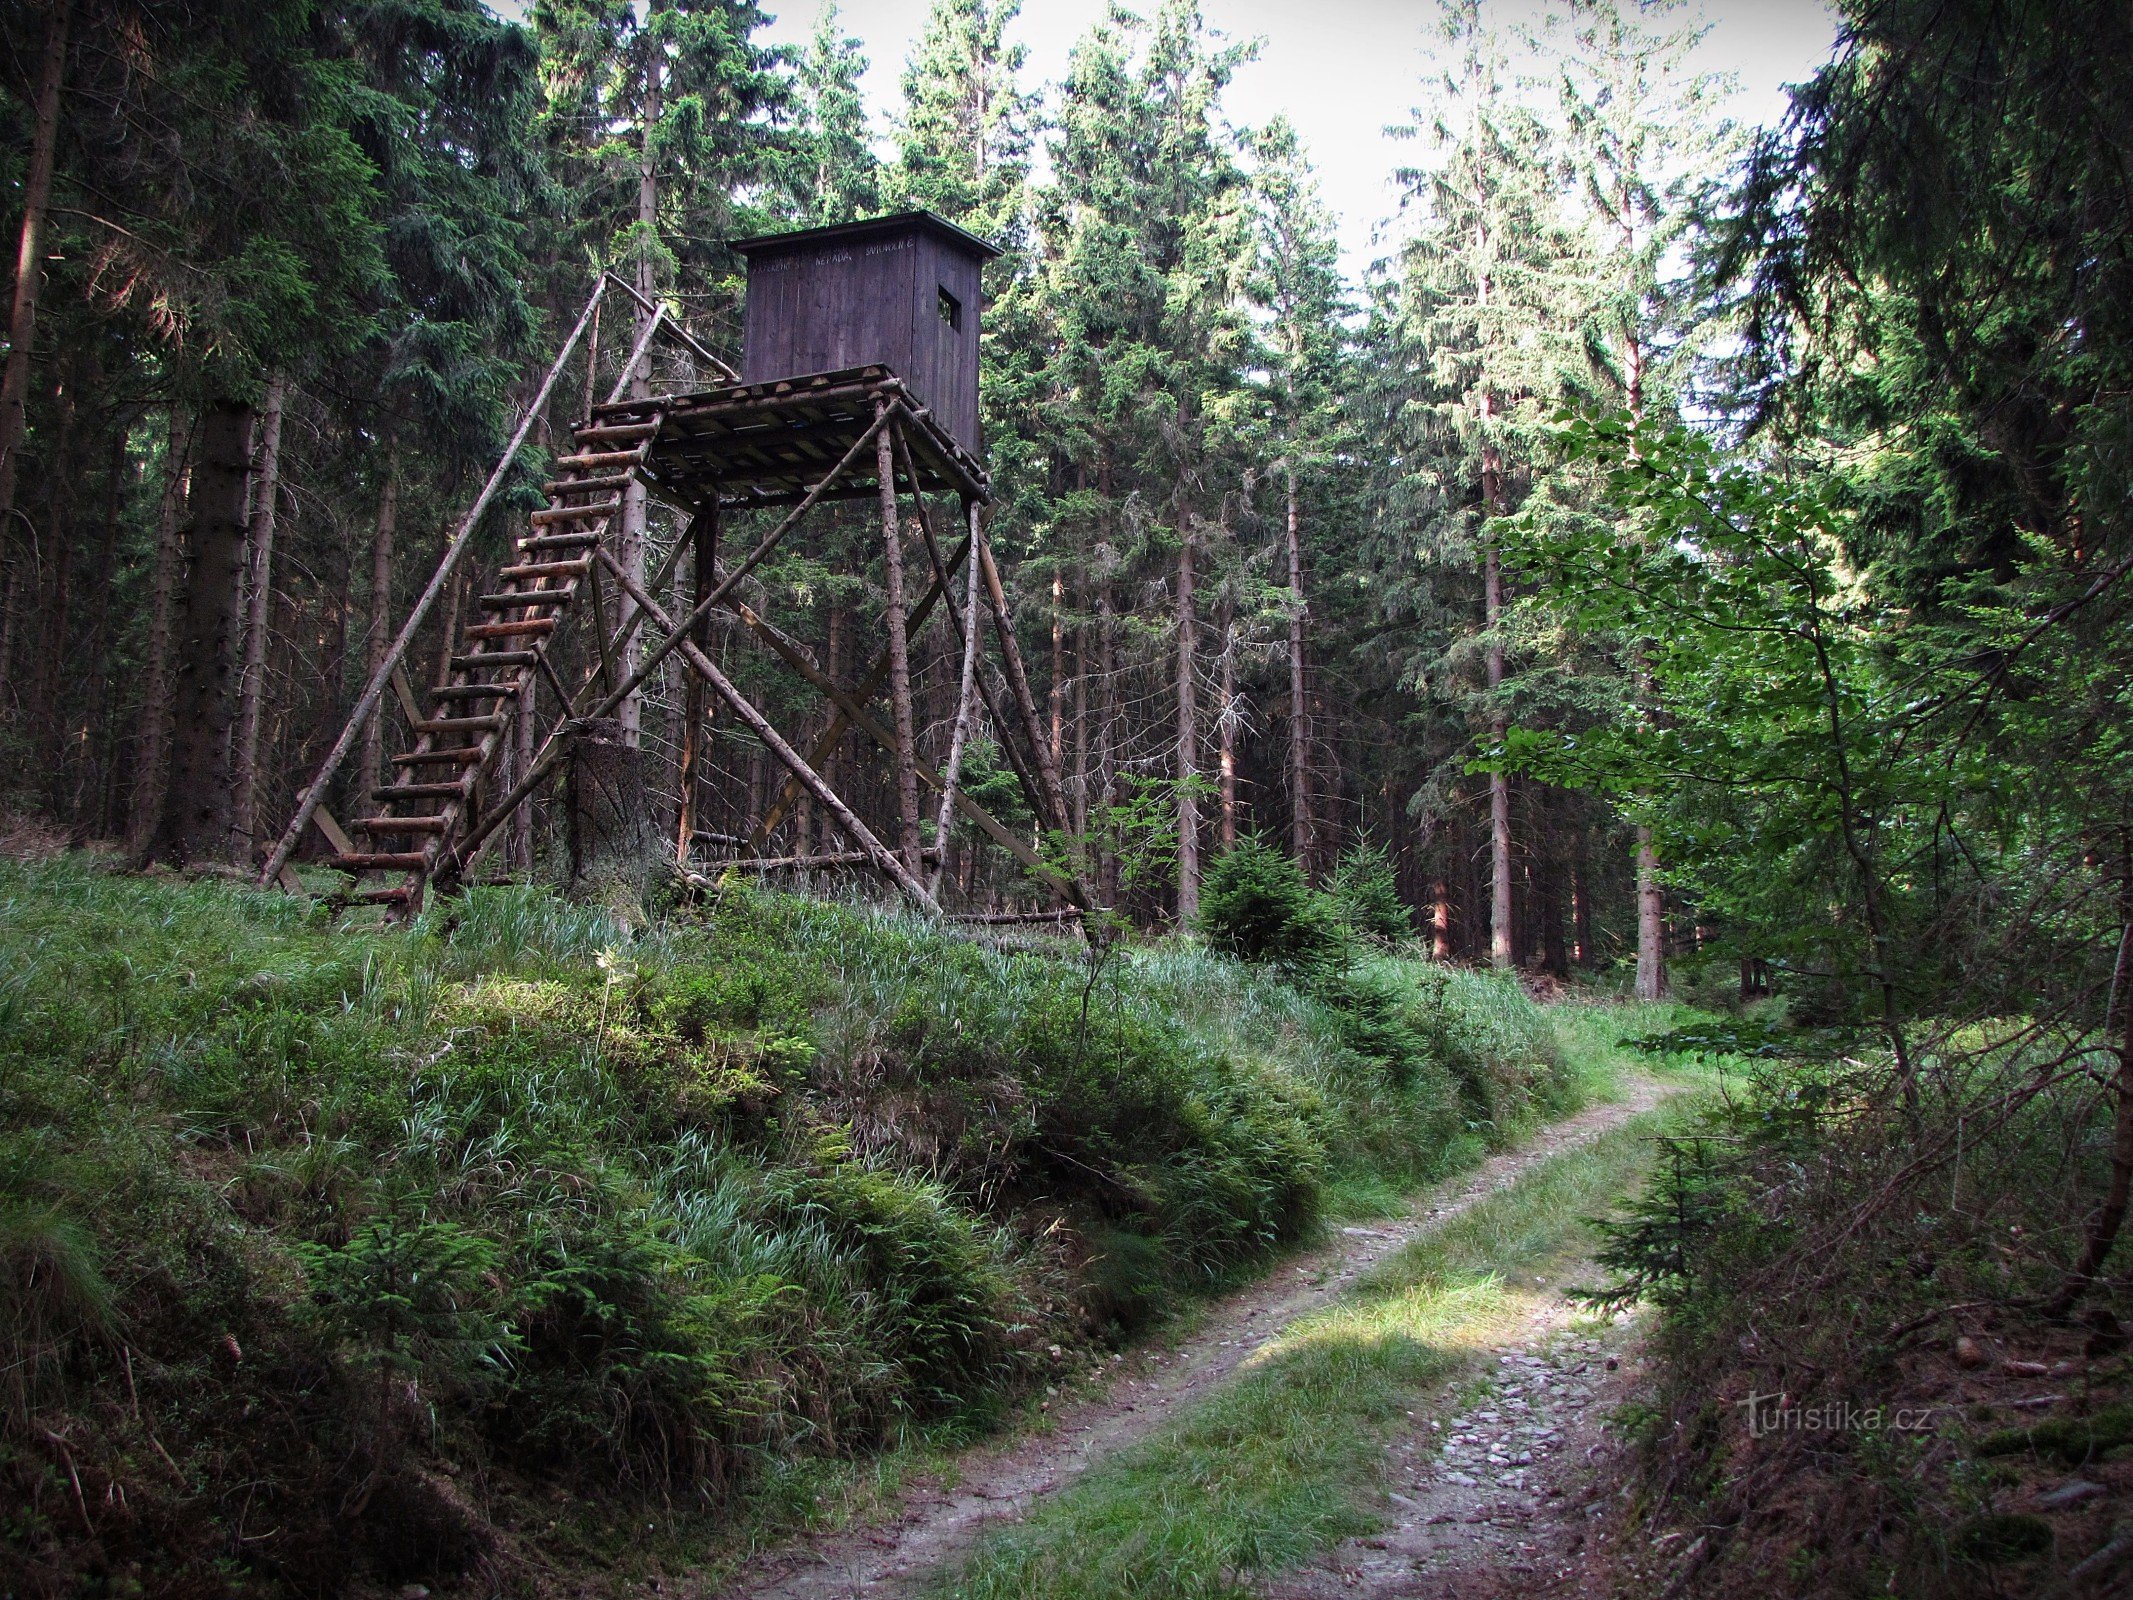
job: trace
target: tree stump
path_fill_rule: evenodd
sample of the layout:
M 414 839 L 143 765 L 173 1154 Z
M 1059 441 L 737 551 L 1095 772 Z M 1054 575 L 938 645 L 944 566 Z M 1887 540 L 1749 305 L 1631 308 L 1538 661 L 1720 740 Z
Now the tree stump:
M 665 847 L 646 787 L 643 749 L 624 741 L 622 724 L 613 718 L 590 722 L 574 742 L 569 764 L 568 793 L 569 893 L 578 898 L 601 899 L 622 892 L 641 903 L 647 899 L 657 879 Z

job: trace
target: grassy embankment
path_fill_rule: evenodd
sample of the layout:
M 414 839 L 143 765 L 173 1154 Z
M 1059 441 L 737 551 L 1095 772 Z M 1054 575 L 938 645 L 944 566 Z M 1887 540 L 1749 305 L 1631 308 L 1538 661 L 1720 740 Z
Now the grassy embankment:
M 937 1580 L 934 1592 L 964 1600 L 1186 1600 L 1243 1595 L 1247 1578 L 1279 1571 L 1380 1523 L 1367 1501 L 1380 1489 L 1387 1437 L 1459 1402 L 1456 1380 L 1492 1342 L 1513 1333 L 1537 1303 L 1535 1285 L 1583 1257 L 1593 1242 L 1585 1220 L 1605 1213 L 1643 1178 L 1653 1133 L 1680 1123 L 1684 1113 L 1666 1106 L 1547 1160 L 1410 1244 L 1367 1276 L 1334 1308 L 1295 1327 L 1256 1358 L 1244 1375 L 1142 1444 L 1101 1465 L 1017 1526 L 992 1535 L 971 1560 Z M 1592 1079 L 1606 1081 L 1631 1067 L 1617 1039 L 1673 1017 L 1674 1007 L 1563 1008 L 1553 1014 L 1572 1060 Z
M 1178 946 L 1111 958 L 1006 951 L 892 914 L 731 890 L 713 911 L 634 931 L 531 890 L 482 890 L 399 935 L 339 933 L 300 899 L 121 876 L 77 857 L 0 874 L 0 1586 L 15 1593 L 330 1591 L 351 1581 L 526 1584 L 540 1568 L 643 1573 L 831 1514 L 885 1453 L 966 1439 L 1138 1331 L 1311 1234 L 1326 1214 L 1379 1207 L 1585 1093 L 1537 1010 L 1508 984 L 1381 957 L 1312 997 L 1266 974 Z

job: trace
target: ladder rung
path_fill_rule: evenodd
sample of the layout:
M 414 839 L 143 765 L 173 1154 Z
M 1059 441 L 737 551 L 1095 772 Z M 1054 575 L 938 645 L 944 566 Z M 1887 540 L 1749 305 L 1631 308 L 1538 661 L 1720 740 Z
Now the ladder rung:
M 449 819 L 439 815 L 402 817 L 384 816 L 360 819 L 358 828 L 373 834 L 386 833 L 421 833 L 440 834 L 446 831 Z
M 405 903 L 413 899 L 414 889 L 405 885 L 371 886 L 354 889 L 346 898 L 353 902 L 376 903 Z
M 580 548 L 599 543 L 601 535 L 591 531 L 581 531 L 556 534 L 538 534 L 521 538 L 518 542 L 518 547 L 522 552 L 553 549 Z
M 535 563 L 504 567 L 498 572 L 499 581 L 528 581 L 550 577 L 573 579 L 583 576 L 592 564 L 592 559 L 588 557 L 574 561 Z M 567 536 L 574 540 L 579 536 Z
M 534 666 L 539 658 L 534 652 L 509 650 L 456 655 L 451 658 L 451 669 L 459 671 L 473 671 L 499 667 L 514 669 Z
M 569 588 L 549 590 L 536 590 L 514 593 L 498 593 L 479 596 L 478 605 L 481 610 L 504 610 L 534 606 L 560 606 L 570 603 L 573 594 Z
M 426 852 L 367 852 L 337 856 L 330 858 L 332 865 L 344 871 L 357 872 L 388 870 L 420 870 L 426 863 Z
M 589 452 L 558 458 L 553 464 L 557 469 L 568 472 L 595 471 L 608 468 L 634 465 L 642 452 L 637 449 Z
M 382 785 L 371 791 L 371 798 L 381 802 L 408 802 L 426 800 L 450 800 L 463 798 L 466 792 L 463 780 L 446 783 L 418 783 Z
M 659 432 L 659 422 L 637 423 L 581 426 L 573 430 L 573 438 L 581 444 L 640 440 Z
M 508 718 L 500 712 L 474 716 L 430 719 L 415 725 L 417 732 L 430 734 L 469 732 L 484 732 L 504 726 Z
M 609 500 L 585 506 L 553 507 L 532 513 L 528 521 L 537 526 L 563 522 L 605 520 L 619 508 L 620 500 Z
M 464 630 L 466 638 L 476 640 L 544 636 L 554 632 L 556 623 L 553 617 L 512 622 L 490 623 L 471 625 Z
M 449 764 L 454 763 L 472 765 L 485 759 L 480 746 L 466 746 L 424 751 L 416 751 L 397 754 L 392 758 L 395 765 Z
M 559 479 L 545 482 L 542 491 L 550 496 L 619 490 L 635 481 L 630 472 L 616 474 L 606 474 L 578 479 Z
M 485 698 L 515 697 L 520 690 L 516 682 L 495 684 L 446 684 L 433 686 L 430 691 L 433 698 L 451 700 Z

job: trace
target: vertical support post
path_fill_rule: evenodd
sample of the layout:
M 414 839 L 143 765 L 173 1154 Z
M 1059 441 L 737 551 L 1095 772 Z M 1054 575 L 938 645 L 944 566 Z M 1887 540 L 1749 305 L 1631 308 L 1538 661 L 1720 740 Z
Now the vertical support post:
M 1047 827 L 1064 830 L 1067 814 L 1058 769 L 1051 759 L 1051 746 L 1032 693 L 1001 580 L 982 529 L 977 501 L 965 496 L 963 507 L 976 558 L 980 563 L 988 601 L 1023 731 L 1033 751 L 1048 816 L 1040 819 Z
M 697 825 L 707 742 L 705 685 L 700 677 L 692 673 L 685 678 L 677 858 L 677 864 L 686 869 Z M 693 597 L 700 601 L 717 587 L 716 569 L 720 535 L 717 494 L 715 488 L 693 520 L 687 536 L 693 540 Z M 691 641 L 707 653 L 711 642 L 709 612 L 690 623 Z
M 903 865 L 915 880 L 923 868 L 916 763 L 916 740 L 910 676 L 908 623 L 895 476 L 894 430 L 898 425 L 885 403 L 876 437 L 876 457 L 883 532 L 890 683 L 893 718 L 895 776 Z
M 528 681 L 517 705 L 513 731 L 512 784 L 531 770 L 534 758 L 534 732 L 539 686 L 538 677 Z M 529 796 L 520 800 L 510 813 L 507 861 L 514 870 L 530 873 L 534 865 L 533 807 Z

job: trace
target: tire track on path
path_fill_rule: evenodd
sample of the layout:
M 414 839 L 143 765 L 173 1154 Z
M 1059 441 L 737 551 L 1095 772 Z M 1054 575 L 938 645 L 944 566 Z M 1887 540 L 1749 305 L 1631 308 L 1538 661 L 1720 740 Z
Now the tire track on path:
M 1264 1278 L 1211 1304 L 1191 1334 L 1176 1344 L 1153 1345 L 1117 1361 L 1107 1381 L 1070 1396 L 1054 1414 L 1053 1429 L 976 1447 L 961 1458 L 955 1488 L 918 1481 L 901 1497 L 894 1517 L 801 1541 L 759 1556 L 721 1592 L 724 1600 L 871 1600 L 909 1593 L 918 1579 L 963 1554 L 992 1524 L 1020 1518 L 1035 1501 L 1069 1484 L 1097 1460 L 1148 1435 L 1298 1321 L 1331 1305 L 1356 1277 L 1418 1236 L 1517 1180 L 1525 1171 L 1608 1132 L 1659 1104 L 1673 1089 L 1648 1078 L 1626 1081 L 1622 1100 L 1595 1105 L 1539 1130 L 1525 1143 L 1421 1194 L 1404 1216 L 1369 1226 L 1349 1226 L 1313 1250 L 1283 1261 Z

